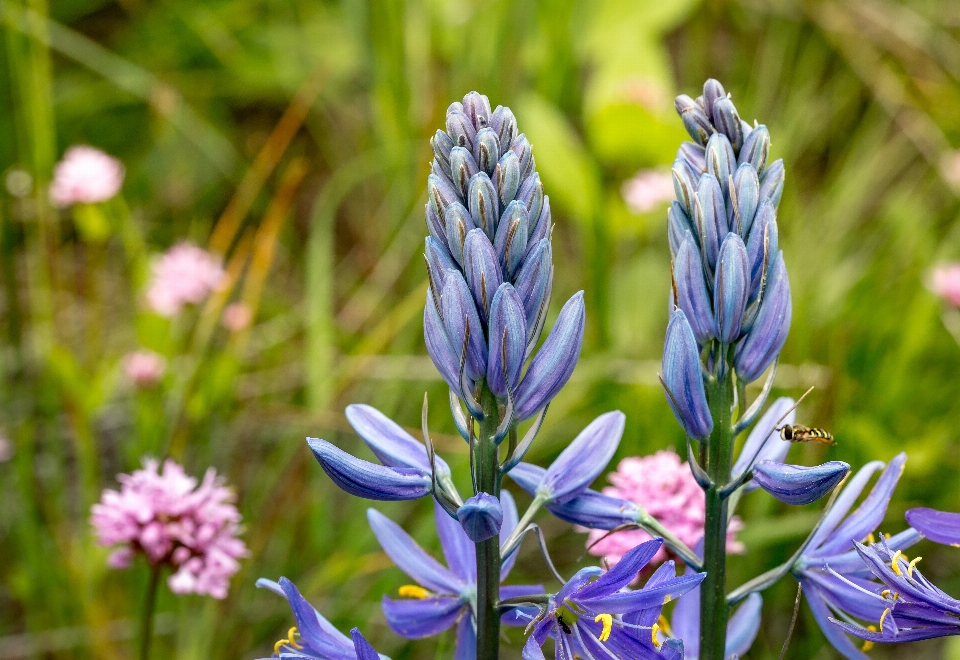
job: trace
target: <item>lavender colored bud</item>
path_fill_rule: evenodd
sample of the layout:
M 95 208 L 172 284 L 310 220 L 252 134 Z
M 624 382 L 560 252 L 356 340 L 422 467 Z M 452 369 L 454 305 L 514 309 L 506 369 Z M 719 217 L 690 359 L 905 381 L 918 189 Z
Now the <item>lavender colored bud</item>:
M 539 218 L 543 203 L 544 195 L 543 186 L 538 173 L 535 172 L 523 181 L 517 194 L 517 199 L 525 204 L 529 218 Z
M 468 191 L 471 179 L 479 172 L 479 168 L 472 154 L 464 147 L 457 146 L 452 149 L 450 153 L 450 159 L 451 179 L 460 195 L 460 199 L 465 199 Z
M 535 243 L 549 236 L 552 223 L 552 218 L 549 199 L 549 196 L 544 196 L 541 212 L 535 224 L 529 223 L 528 248 L 528 252 Z
M 424 337 L 426 346 L 431 359 L 443 378 L 454 391 L 460 391 L 459 374 L 459 349 L 455 350 L 450 342 L 434 300 L 432 291 L 428 287 L 427 298 L 424 313 Z
M 458 265 L 463 265 L 463 256 L 464 244 L 467 235 L 475 226 L 472 216 L 462 204 L 457 202 L 448 206 L 444 216 L 446 243 L 453 258 Z
M 730 227 L 739 233 L 741 237 L 748 237 L 759 203 L 759 195 L 760 189 L 758 175 L 751 164 L 743 164 L 737 168 L 733 178 L 734 189 L 731 193 L 731 198 L 734 202 L 733 207 L 733 222 Z
M 764 171 L 760 179 L 760 196 L 761 200 L 768 198 L 775 207 L 779 205 L 783 191 L 785 172 L 782 158 L 771 163 Z
M 743 144 L 744 139 L 741 119 L 733 103 L 728 97 L 717 99 L 714 105 L 712 115 L 713 116 L 714 124 L 719 132 L 727 136 L 734 152 L 739 152 Z
M 465 340 L 469 332 L 465 362 L 467 375 L 471 380 L 476 380 L 484 376 L 486 371 L 486 346 L 483 327 L 470 289 L 460 271 L 448 271 L 441 298 L 441 317 L 452 348 L 458 357 L 458 366 L 464 347 Z
M 706 172 L 716 177 L 725 193 L 729 191 L 729 178 L 733 173 L 736 167 L 736 160 L 732 146 L 727 136 L 721 133 L 716 133 L 710 137 L 705 149 Z
M 668 212 L 668 238 L 671 250 L 671 254 L 675 257 L 679 250 L 687 234 L 695 230 L 689 218 L 678 201 L 673 201 Z M 695 237 L 695 248 L 698 245 Z
M 480 172 L 471 179 L 468 191 L 468 207 L 473 218 L 475 225 L 483 230 L 492 241 L 494 237 L 499 216 L 499 199 L 492 182 L 486 172 Z
M 503 106 L 498 106 L 494 111 L 491 117 L 490 126 L 496 133 L 498 138 L 498 142 L 501 148 L 508 148 L 517 136 L 517 125 L 515 117 L 510 108 Z
M 510 279 L 526 252 L 528 237 L 528 217 L 527 210 L 522 201 L 514 200 L 509 204 L 501 217 L 498 225 L 495 243 L 495 252 L 499 256 L 505 279 Z
M 702 99 L 702 105 L 707 115 L 716 123 L 716 106 L 718 101 L 727 98 L 727 94 L 721 83 L 715 79 L 710 78 L 704 83 Z
M 437 130 L 435 134 L 431 139 L 431 143 L 435 156 L 437 162 L 445 174 L 449 175 L 450 169 L 450 154 L 451 150 L 455 145 L 453 141 L 447 133 L 441 130 Z
M 688 133 L 697 144 L 705 145 L 710 135 L 714 133 L 714 129 L 708 117 L 701 106 L 688 95 L 680 95 L 675 98 L 675 107 Z
M 740 236 L 734 233 L 728 233 L 721 246 L 714 282 L 714 312 L 719 340 L 725 344 L 732 344 L 739 336 L 749 293 L 750 273 L 746 248 Z
M 488 97 L 473 90 L 465 96 L 463 102 L 463 111 L 477 129 L 488 126 L 491 114 L 491 107 Z
M 506 398 L 508 386 L 512 392 L 519 379 L 524 359 L 527 340 L 525 314 L 519 295 L 510 283 L 502 283 L 494 295 L 490 310 L 489 327 L 489 347 L 487 373 L 487 383 L 494 395 L 501 399 Z
M 929 508 L 914 508 L 906 512 L 905 517 L 909 525 L 925 537 L 934 542 L 955 547 L 960 547 L 960 514 L 936 510 Z
M 734 365 L 739 378 L 746 383 L 756 380 L 779 354 L 789 332 L 792 314 L 790 286 L 781 251 L 772 263 L 759 313 L 748 334 L 739 343 L 734 355 Z
M 830 492 L 848 474 L 850 467 L 847 463 L 839 461 L 831 461 L 818 466 L 811 467 L 786 464 L 766 460 L 756 462 L 753 468 L 753 479 L 760 487 L 781 502 L 793 505 L 804 505 L 817 501 Z
M 465 277 L 483 321 L 487 318 L 491 302 L 496 291 L 502 282 L 501 268 L 497 253 L 484 232 L 478 228 L 470 231 L 467 235 L 464 245 L 463 261 Z M 481 328 L 472 329 L 470 333 L 479 332 L 482 340 L 483 334 Z
M 458 101 L 455 101 L 450 104 L 446 110 L 445 116 L 449 117 L 453 113 L 464 113 L 464 107 L 462 103 Z
M 308 444 L 325 473 L 342 489 L 350 494 L 368 499 L 392 501 L 416 499 L 432 492 L 432 479 L 430 474 L 418 468 L 395 468 L 369 462 L 358 458 L 321 439 L 307 438 Z
M 425 219 L 429 234 L 441 245 L 446 249 L 447 242 L 446 237 L 446 230 L 444 222 L 441 215 L 437 211 L 429 202 L 425 206 Z
M 675 193 L 677 200 L 681 205 L 687 215 L 692 215 L 695 204 L 694 197 L 696 193 L 699 180 L 701 175 L 685 160 L 679 158 L 673 162 L 672 171 L 672 175 Z
M 501 205 L 505 205 L 515 198 L 520 182 L 520 162 L 516 155 L 513 151 L 508 150 L 500 159 L 494 170 L 493 178 L 493 182 L 498 192 Z
M 700 180 L 695 200 L 693 217 L 700 239 L 700 248 L 705 258 L 710 274 L 714 271 L 716 265 L 720 238 L 727 234 L 726 217 L 726 212 L 723 195 L 720 184 L 714 176 L 705 174 Z
M 442 218 L 445 210 L 452 203 L 459 201 L 459 198 L 455 189 L 449 179 L 444 176 L 439 176 L 435 174 L 428 175 L 428 203 L 432 206 L 435 213 Z
M 563 307 L 551 332 L 533 359 L 528 370 L 520 384 L 516 393 L 515 412 L 518 420 L 528 419 L 534 415 L 553 399 L 570 377 L 577 363 L 582 345 L 585 313 L 582 291 L 571 297 Z
M 699 344 L 704 345 L 717 335 L 711 301 L 704 277 L 702 262 L 692 234 L 688 231 L 678 250 L 674 265 L 674 276 L 678 299 L 676 303 L 684 313 Z
M 472 542 L 479 543 L 499 534 L 503 521 L 503 511 L 497 498 L 489 494 L 481 492 L 465 501 L 463 505 L 457 510 L 457 517 L 463 529 Z
M 432 278 L 436 277 L 440 279 L 441 285 L 446 275 L 447 270 L 456 269 L 456 265 L 447 250 L 432 235 L 425 238 L 425 250 L 424 255 L 430 270 Z M 443 289 L 438 287 L 437 292 Z
M 713 429 L 713 422 L 706 397 L 701 366 L 698 346 L 692 330 L 683 311 L 678 309 L 673 312 L 667 327 L 662 366 L 662 377 L 668 402 L 677 419 L 688 435 L 692 438 L 700 440 L 707 437 Z
M 463 146 L 472 152 L 476 130 L 475 126 L 466 114 L 454 111 L 447 114 L 446 119 L 446 126 L 447 132 L 457 146 Z
M 487 172 L 487 174 L 492 176 L 496 165 L 500 157 L 500 149 L 496 133 L 490 128 L 483 128 L 477 132 L 475 139 L 474 150 L 474 157 L 480 170 Z
M 533 170 L 533 164 L 532 147 L 525 135 L 521 133 L 513 141 L 510 146 L 510 150 L 513 151 L 518 158 L 520 165 L 520 176 L 521 180 L 526 179 Z
M 548 239 L 541 239 L 529 252 L 514 280 L 514 285 L 521 300 L 525 313 L 525 319 L 528 332 L 533 329 L 542 303 L 550 288 L 553 273 L 552 262 L 552 247 Z
M 765 256 L 769 262 L 778 253 L 778 226 L 776 220 L 776 210 L 770 200 L 764 200 L 757 211 L 747 244 L 748 261 L 751 269 L 750 300 L 754 300 L 758 296 L 761 280 L 764 274 Z
M 759 125 L 745 136 L 743 145 L 739 153 L 738 163 L 742 165 L 747 163 L 751 164 L 758 173 L 763 172 L 768 156 L 771 144 L 769 131 L 765 125 Z
M 683 142 L 678 150 L 677 157 L 679 159 L 685 160 L 698 174 L 702 174 L 706 170 L 705 149 L 703 146 L 692 142 Z

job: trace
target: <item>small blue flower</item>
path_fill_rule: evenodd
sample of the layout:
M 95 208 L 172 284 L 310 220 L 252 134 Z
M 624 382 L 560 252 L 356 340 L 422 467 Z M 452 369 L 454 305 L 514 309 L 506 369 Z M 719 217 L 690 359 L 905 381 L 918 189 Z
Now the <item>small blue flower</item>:
M 792 465 L 765 460 L 756 463 L 753 468 L 755 482 L 763 489 L 782 502 L 793 505 L 803 505 L 815 502 L 830 492 L 849 473 L 850 465 L 841 461 L 831 461 L 814 467 Z
M 499 534 L 503 520 L 503 512 L 499 500 L 490 494 L 481 492 L 468 499 L 464 503 L 457 511 L 457 517 L 465 533 L 475 543 L 479 543 Z
M 761 621 L 762 597 L 755 592 L 746 598 L 733 612 L 728 622 L 724 657 L 741 657 L 748 652 L 758 633 Z M 697 660 L 699 655 L 700 619 L 700 596 L 698 586 L 678 601 L 671 618 L 671 635 L 684 641 L 684 660 Z M 693 572 L 687 569 L 688 574 Z
M 713 422 L 706 396 L 698 346 L 692 330 L 682 310 L 678 309 L 672 313 L 667 329 L 662 364 L 662 376 L 668 402 L 676 417 L 689 436 L 698 440 L 707 437 L 713 429 Z

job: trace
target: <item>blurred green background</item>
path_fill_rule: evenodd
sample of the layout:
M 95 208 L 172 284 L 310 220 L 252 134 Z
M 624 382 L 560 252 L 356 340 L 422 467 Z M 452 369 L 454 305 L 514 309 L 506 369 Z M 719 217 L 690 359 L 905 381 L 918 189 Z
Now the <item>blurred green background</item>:
M 408 427 L 418 427 L 422 391 L 430 392 L 432 428 L 443 455 L 465 475 L 466 445 L 453 437 L 444 388 L 426 358 L 422 339 L 424 195 L 432 135 L 450 102 L 475 89 L 513 108 L 532 143 L 556 222 L 554 311 L 575 291 L 585 288 L 589 323 L 581 365 L 552 408 L 530 458 L 547 462 L 596 414 L 619 407 L 629 418 L 618 458 L 682 445 L 682 436 L 656 383 L 670 278 L 664 211 L 633 215 L 621 200 L 621 185 L 639 169 L 668 166 L 684 133 L 671 105 L 675 93 L 697 95 L 705 77 L 721 79 L 745 119 L 766 122 L 788 170 L 779 229 L 794 292 L 794 320 L 774 394 L 798 395 L 815 383 L 800 420 L 832 429 L 839 445 L 794 448 L 794 463 L 837 458 L 856 466 L 906 450 L 911 459 L 884 529 L 900 531 L 904 509 L 920 504 L 958 510 L 960 349 L 943 324 L 941 304 L 923 285 L 931 265 L 960 256 L 960 162 L 951 145 L 960 145 L 960 6 L 952 0 L 805 1 L 437 0 L 326 2 L 311 0 L 3 0 L 0 78 L 0 272 L 0 427 L 15 449 L 0 467 L 0 658 L 129 658 L 147 569 L 109 571 L 87 525 L 89 506 L 144 454 L 161 454 L 168 443 L 193 475 L 215 465 L 236 489 L 251 552 L 225 601 L 160 593 L 156 658 L 206 659 L 265 657 L 293 622 L 283 600 L 253 587 L 256 577 L 288 575 L 339 628 L 360 624 L 377 649 L 397 659 L 449 657 L 453 636 L 407 644 L 385 629 L 378 599 L 407 581 L 381 553 L 364 520 L 366 504 L 335 489 L 306 451 L 305 434 L 361 451 L 341 411 L 350 402 L 370 402 Z M 151 257 L 183 238 L 225 254 L 232 288 L 171 322 L 147 312 L 141 298 Z M 54 162 L 74 143 L 90 143 L 121 159 L 128 169 L 122 197 L 103 205 L 110 230 L 105 238 L 83 233 L 83 219 L 50 208 L 46 193 Z M 797 512 L 756 494 L 743 502 L 747 555 L 732 559 L 735 584 L 786 558 L 816 518 L 817 506 Z M 777 658 L 789 624 L 796 584 L 788 579 L 766 594 L 765 623 L 749 658 Z M 172 367 L 159 387 L 136 391 L 122 376 L 121 357 L 140 346 L 163 353 Z M 428 501 L 379 506 L 430 548 L 437 548 Z M 923 547 L 925 573 L 960 596 L 960 550 Z M 788 658 L 836 658 L 804 607 Z M 568 572 L 582 553 L 583 536 L 544 518 L 554 555 Z M 217 320 L 227 300 L 244 300 L 256 311 L 253 327 L 229 334 Z M 960 646 L 931 641 L 910 650 L 918 658 L 960 658 Z M 546 577 L 533 548 L 525 547 L 515 579 Z M 898 658 L 904 649 L 875 649 L 875 657 Z

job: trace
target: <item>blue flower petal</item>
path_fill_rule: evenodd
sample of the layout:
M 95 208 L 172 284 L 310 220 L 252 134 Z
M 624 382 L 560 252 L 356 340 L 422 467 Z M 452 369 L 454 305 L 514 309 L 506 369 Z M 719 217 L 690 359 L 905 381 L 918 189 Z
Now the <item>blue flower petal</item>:
M 500 501 L 503 512 L 503 522 L 501 528 L 501 535 L 500 540 L 502 549 L 503 545 L 508 539 L 518 524 L 519 518 L 516 504 L 512 496 L 506 489 L 501 489 Z M 501 582 L 507 578 L 516 560 L 518 553 L 514 551 L 501 565 L 500 577 Z
M 286 578 L 281 577 L 279 584 L 287 598 L 295 618 L 300 635 L 311 648 L 319 653 L 327 655 L 337 660 L 344 659 L 353 660 L 354 649 L 352 641 L 331 624 L 314 608 L 306 601 L 292 582 Z
M 391 501 L 417 499 L 432 492 L 432 480 L 429 473 L 417 468 L 393 468 L 365 461 L 350 454 L 321 439 L 308 438 L 307 442 L 324 471 L 340 488 L 353 495 L 369 499 Z
M 733 613 L 727 626 L 727 638 L 725 652 L 726 657 L 743 657 L 750 649 L 758 633 L 761 621 L 762 597 L 757 593 L 753 593 L 745 599 Z
M 380 660 L 380 656 L 363 636 L 360 632 L 358 628 L 352 628 L 351 633 L 356 654 L 356 660 Z
M 475 545 L 466 535 L 459 522 L 453 518 L 435 500 L 434 504 L 435 522 L 442 549 L 447 565 L 454 574 L 465 584 L 476 583 L 476 564 Z
M 639 508 L 634 502 L 608 496 L 590 489 L 585 489 L 574 498 L 561 504 L 553 504 L 546 507 L 553 515 L 567 522 L 592 529 L 611 530 L 621 525 L 636 522 Z
M 832 461 L 813 467 L 793 465 L 764 460 L 757 462 L 754 467 L 754 479 L 760 487 L 782 502 L 793 505 L 803 505 L 815 502 L 827 494 L 846 476 L 850 469 L 849 464 L 839 461 Z
M 624 429 L 625 415 L 618 410 L 598 416 L 581 432 L 548 468 L 538 490 L 550 494 L 550 502 L 562 503 L 574 497 L 591 483 L 607 465 L 617 449 Z
M 436 635 L 450 628 L 463 616 L 469 616 L 466 611 L 470 608 L 468 603 L 459 598 L 443 597 L 423 599 L 414 599 L 394 600 L 384 595 L 381 605 L 389 627 L 394 633 L 408 639 L 419 639 Z
M 467 585 L 449 570 L 424 551 L 401 527 L 375 509 L 368 509 L 367 515 L 369 523 L 382 548 L 400 569 L 422 586 L 440 594 L 461 594 Z
M 795 424 L 796 410 L 791 410 L 796 402 L 790 397 L 782 397 L 772 403 L 754 426 L 743 446 L 731 472 L 734 477 L 741 475 L 749 466 L 749 462 L 757 454 L 757 460 L 769 460 L 783 463 L 793 443 L 782 440 L 775 425 L 779 422 L 780 425 Z M 745 487 L 745 493 L 755 489 L 757 485 L 751 480 Z
M 476 660 L 476 646 L 477 642 L 475 624 L 472 616 L 466 615 L 460 619 L 457 628 L 456 643 L 454 655 L 454 660 Z
M 463 505 L 457 510 L 457 516 L 464 532 L 475 543 L 479 543 L 498 535 L 503 521 L 503 512 L 499 500 L 490 494 L 481 492 L 465 501 Z
M 906 512 L 906 519 L 909 524 L 927 538 L 937 543 L 960 547 L 960 514 L 934 510 L 929 508 L 914 508 Z
M 431 470 L 430 464 L 425 445 L 408 433 L 399 425 L 374 407 L 363 404 L 353 404 L 346 407 L 346 416 L 349 423 L 384 465 L 392 467 L 418 468 L 427 473 Z M 441 457 L 435 456 L 437 474 L 450 474 L 450 469 Z

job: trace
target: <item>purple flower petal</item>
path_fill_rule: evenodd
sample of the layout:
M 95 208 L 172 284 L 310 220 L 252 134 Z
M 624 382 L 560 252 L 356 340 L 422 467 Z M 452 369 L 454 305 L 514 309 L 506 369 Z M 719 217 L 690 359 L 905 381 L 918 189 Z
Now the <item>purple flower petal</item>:
M 398 525 L 376 510 L 368 508 L 367 519 L 382 548 L 400 569 L 422 586 L 440 594 L 461 594 L 467 586 L 458 577 L 428 554 Z
M 663 540 L 658 538 L 643 543 L 635 547 L 626 553 L 615 566 L 594 582 L 581 589 L 576 595 L 576 599 L 582 601 L 606 596 L 619 591 L 636 579 L 638 574 L 658 552 L 662 546 Z
M 475 624 L 472 616 L 468 615 L 464 615 L 460 620 L 457 627 L 456 643 L 454 655 L 454 660 L 476 660 L 476 647 L 477 641 L 476 637 Z
M 535 495 L 546 473 L 546 469 L 540 467 L 526 462 L 521 462 L 514 467 L 508 474 L 512 480 L 526 492 L 531 495 Z
M 960 547 L 960 514 L 940 511 L 928 508 L 914 508 L 906 512 L 906 521 L 924 536 L 937 543 Z
M 351 640 L 335 628 L 306 601 L 292 582 L 286 578 L 281 577 L 279 584 L 287 598 L 296 621 L 301 636 L 312 649 L 335 658 L 346 658 L 353 653 L 353 645 Z
M 884 463 L 880 461 L 873 461 L 865 465 L 851 478 L 826 514 L 819 528 L 810 540 L 809 549 L 806 554 L 811 557 L 818 557 L 828 554 L 820 552 L 820 547 L 831 535 L 850 510 L 857 499 L 868 483 L 874 472 L 884 468 Z M 843 550 L 852 550 L 851 546 Z
M 850 660 L 870 660 L 869 656 L 860 650 L 859 646 L 853 643 L 846 635 L 842 629 L 831 621 L 832 613 L 823 599 L 818 589 L 807 581 L 802 580 L 804 591 L 807 595 L 807 602 L 818 625 L 834 648 Z
M 830 492 L 846 476 L 850 469 L 849 464 L 839 461 L 831 461 L 814 467 L 792 465 L 768 461 L 760 461 L 754 465 L 754 479 L 760 487 L 782 502 L 793 505 L 803 505 L 815 502 Z
M 781 439 L 775 424 L 782 419 L 779 424 L 794 424 L 796 417 L 796 411 L 792 409 L 796 402 L 790 397 L 782 397 L 772 403 L 754 426 L 743 446 L 731 472 L 733 476 L 738 476 L 744 472 L 756 453 L 758 460 L 768 460 L 778 462 L 783 462 L 792 444 Z M 750 481 L 745 488 L 747 492 L 754 490 L 757 486 Z
M 677 419 L 691 438 L 700 439 L 707 437 L 713 429 L 713 422 L 706 397 L 698 347 L 691 328 L 682 310 L 677 309 L 672 313 L 667 329 L 662 364 L 662 378 L 667 389 L 666 398 Z
M 432 480 L 430 474 L 417 468 L 396 468 L 375 464 L 358 458 L 321 439 L 308 438 L 307 442 L 324 471 L 340 488 L 353 495 L 369 499 L 394 501 L 416 499 L 430 493 L 432 489 Z
M 360 632 L 358 628 L 352 628 L 351 633 L 356 654 L 356 660 L 380 660 L 380 656 L 364 637 Z
M 761 621 L 762 597 L 757 593 L 753 593 L 744 600 L 733 613 L 727 626 L 727 638 L 725 652 L 726 657 L 742 657 L 749 651 L 758 633 Z M 682 602 L 686 599 L 689 595 L 680 601 Z
M 634 502 L 608 496 L 589 489 L 585 489 L 572 499 L 568 500 L 561 504 L 550 504 L 547 508 L 553 515 L 567 522 L 592 529 L 611 530 L 621 525 L 636 522 L 639 508 Z
M 492 392 L 501 399 L 506 398 L 508 388 L 515 389 L 523 364 L 527 341 L 525 315 L 522 303 L 516 291 L 510 283 L 504 283 L 496 290 L 490 309 L 489 332 L 489 351 L 487 371 L 487 382 Z M 503 375 L 507 376 L 506 382 Z
M 463 530 L 472 542 L 479 543 L 498 535 L 503 521 L 503 512 L 499 500 L 490 494 L 481 492 L 470 498 L 458 509 L 457 515 Z
M 619 411 L 612 411 L 599 416 L 586 427 L 579 434 L 548 468 L 537 491 L 549 493 L 550 502 L 562 503 L 574 497 L 590 485 L 607 465 L 615 453 L 621 439 L 625 423 L 625 415 Z
M 425 446 L 408 433 L 395 422 L 374 407 L 363 404 L 353 404 L 346 407 L 346 417 L 353 428 L 366 443 L 383 464 L 390 467 L 418 468 L 429 473 L 431 468 Z M 450 474 L 450 469 L 441 457 L 435 456 L 437 472 Z
M 384 595 L 381 605 L 389 627 L 395 633 L 408 639 L 419 639 L 436 635 L 450 628 L 463 616 L 470 616 L 465 612 L 469 607 L 468 603 L 459 598 L 441 597 L 437 598 L 394 600 Z
M 454 574 L 465 584 L 476 583 L 476 563 L 475 546 L 466 535 L 459 522 L 453 518 L 435 501 L 434 505 L 435 513 L 435 523 L 442 549 L 447 565 Z

